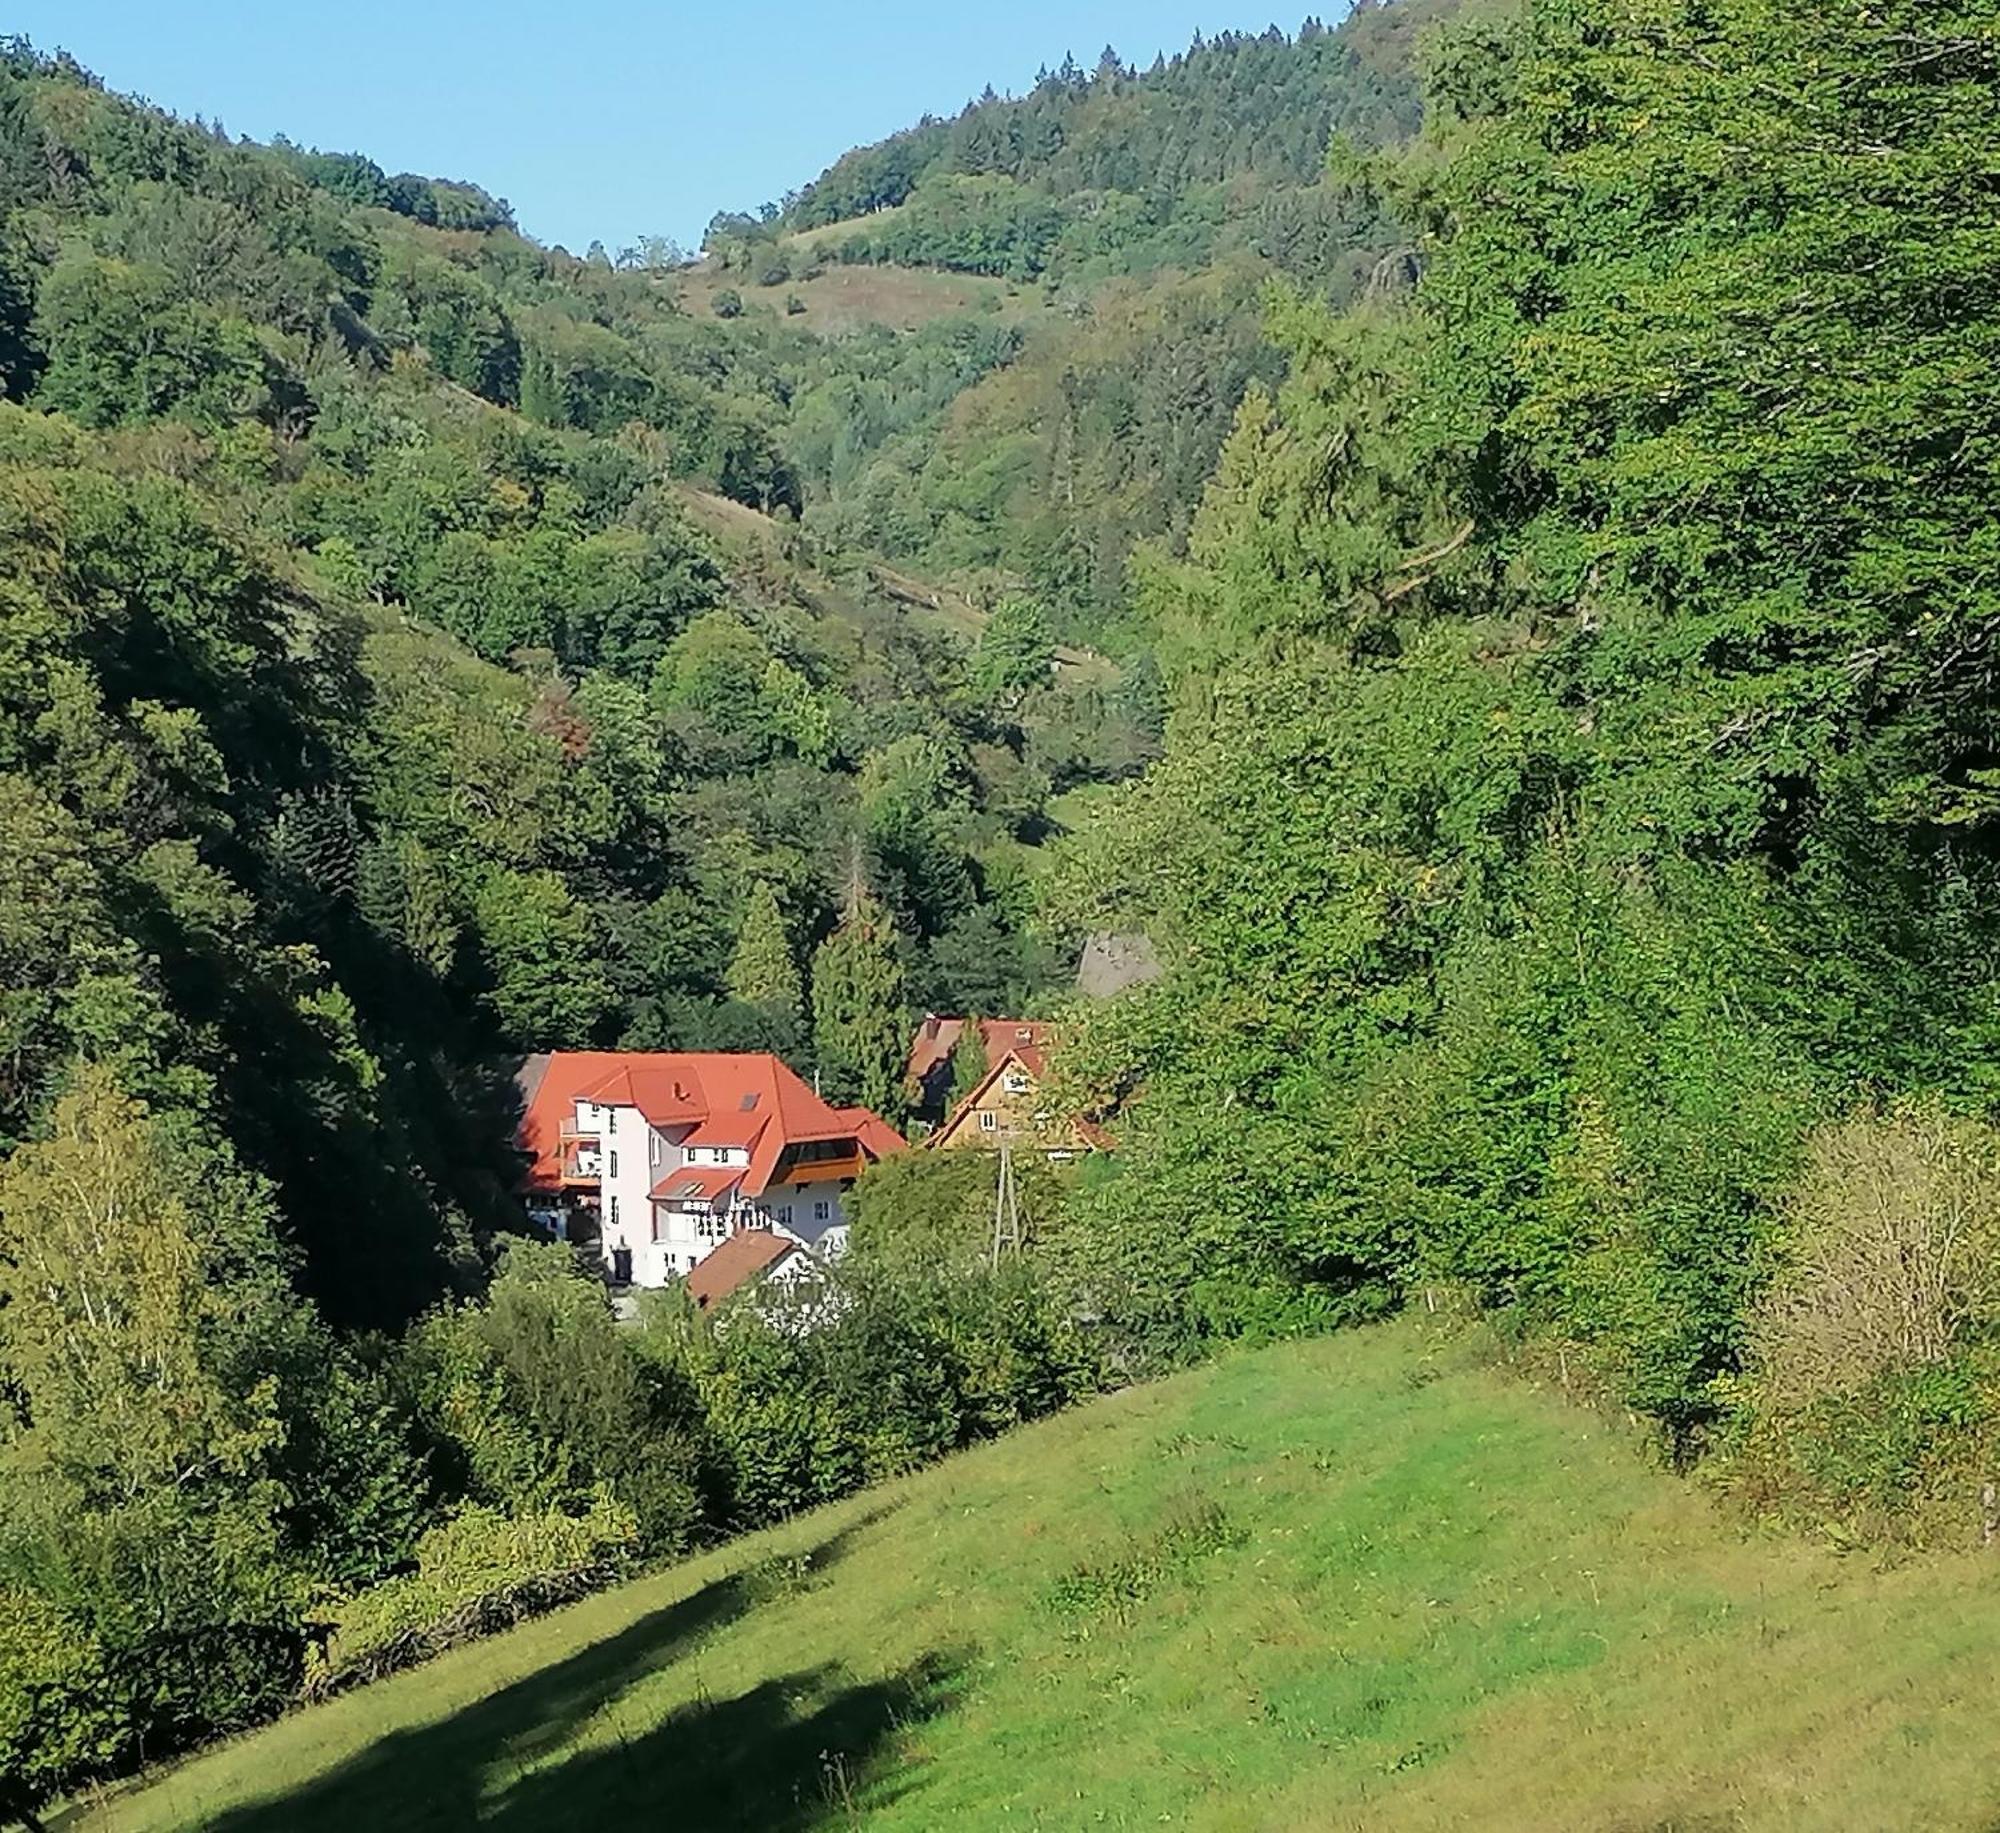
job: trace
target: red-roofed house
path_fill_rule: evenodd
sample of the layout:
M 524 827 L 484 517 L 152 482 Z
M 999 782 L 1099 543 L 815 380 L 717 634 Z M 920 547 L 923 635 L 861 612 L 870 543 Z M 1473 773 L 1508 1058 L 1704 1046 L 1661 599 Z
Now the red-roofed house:
M 905 1070 L 916 1113 L 933 1122 L 943 1122 L 952 1107 L 952 1057 L 969 1025 L 976 1025 L 989 1072 L 1010 1054 L 1016 1057 L 1020 1067 L 1038 1082 L 1045 1074 L 1047 1054 L 1053 1043 L 1053 1026 L 1037 1021 L 1010 1019 L 970 1019 L 929 1014 L 917 1031 Z
M 598 1242 L 614 1283 L 660 1286 L 691 1271 L 739 1228 L 768 1229 L 802 1245 L 836 1255 L 845 1245 L 847 1225 L 841 1198 L 865 1165 L 904 1148 L 902 1137 L 869 1110 L 828 1105 L 778 1058 L 767 1054 L 560 1052 L 530 1059 L 519 1074 L 524 1107 L 519 1140 L 530 1161 L 524 1182 L 530 1208 L 569 1239 Z
M 1064 1160 L 1104 1142 L 1102 1133 L 1087 1123 L 1050 1114 L 1041 1096 L 1056 1038 L 1053 1026 L 1037 1021 L 1005 1019 L 972 1020 L 931 1015 L 918 1030 L 907 1068 L 908 1079 L 918 1094 L 918 1110 L 940 1117 L 926 1144 L 936 1147 L 1026 1144 L 1044 1151 L 1051 1160 Z M 969 1025 L 976 1022 L 987 1066 L 981 1078 L 956 1104 L 950 1104 L 953 1053 Z

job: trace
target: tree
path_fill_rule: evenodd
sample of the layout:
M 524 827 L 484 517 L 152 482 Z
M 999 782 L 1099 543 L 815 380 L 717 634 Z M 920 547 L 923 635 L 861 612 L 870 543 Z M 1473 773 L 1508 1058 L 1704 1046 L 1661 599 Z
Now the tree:
M 267 1189 L 202 1140 L 186 1116 L 157 1117 L 125 1095 L 104 1070 L 86 1067 L 54 1111 L 48 1134 L 0 1165 L 0 1366 L 6 1369 L 8 1422 L 0 1446 L 0 1618 L 25 1608 L 46 1632 L 24 1651 L 38 1679 L 30 1723 L 11 1722 L 16 1673 L 0 1677 L 0 1798 L 18 1808 L 118 1767 L 140 1748 L 156 1754 L 275 1709 L 295 1682 L 302 1653 L 302 1577 L 284 1548 L 275 1461 L 283 1443 L 280 1374 L 296 1357 L 305 1319 L 287 1291 Z M 88 1654 L 50 1660 L 58 1643 Z
M 853 874 L 841 924 L 815 954 L 812 993 L 816 1055 L 825 1090 L 835 1100 L 860 1102 L 894 1122 L 901 1116 L 904 1099 L 902 1081 L 908 1046 L 908 1019 L 904 977 L 894 927 L 882 906 L 867 890 L 857 867 Z
M 264 351 L 248 324 L 222 317 L 189 300 L 162 269 L 78 256 L 56 267 L 41 284 L 32 336 L 47 356 L 36 398 L 47 407 L 69 412 L 86 425 L 106 428 L 170 413 L 210 423 L 266 412 L 270 404 Z
M 768 1018 L 781 1053 L 796 1048 L 803 1031 L 804 997 L 800 974 L 776 895 L 768 883 L 760 881 L 750 894 L 725 982 L 730 996 L 756 1008 Z
M 961 834 L 964 800 L 954 760 L 941 741 L 923 732 L 897 740 L 865 759 L 860 778 L 863 835 L 870 869 L 898 921 L 923 936 L 940 934 L 975 901 Z
M 991 1068 L 981 1021 L 978 1016 L 968 1016 L 951 1054 L 951 1081 L 946 1108 L 954 1109 L 972 1094 L 986 1078 Z
M 481 888 L 474 908 L 478 927 L 493 968 L 492 1004 L 511 1037 L 527 1048 L 542 1049 L 588 1046 L 611 1003 L 611 993 L 594 943 L 591 916 L 557 873 L 498 871 Z
M 1016 705 L 1023 694 L 1047 683 L 1055 656 L 1054 633 L 1047 609 L 1039 599 L 1017 592 L 999 600 L 981 632 L 973 666 L 974 685 L 984 699 L 997 704 Z

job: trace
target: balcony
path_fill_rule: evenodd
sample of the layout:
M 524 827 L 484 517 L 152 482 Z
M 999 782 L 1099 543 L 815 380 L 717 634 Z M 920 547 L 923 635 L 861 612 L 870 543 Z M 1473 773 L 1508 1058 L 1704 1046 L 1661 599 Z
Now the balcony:
M 566 1144 L 560 1158 L 560 1181 L 565 1187 L 594 1186 L 600 1182 L 603 1174 L 603 1153 L 594 1147 L 577 1144 Z
M 866 1159 L 858 1152 L 846 1156 L 786 1164 L 771 1178 L 771 1188 L 800 1187 L 825 1182 L 850 1182 L 861 1175 L 866 1166 Z

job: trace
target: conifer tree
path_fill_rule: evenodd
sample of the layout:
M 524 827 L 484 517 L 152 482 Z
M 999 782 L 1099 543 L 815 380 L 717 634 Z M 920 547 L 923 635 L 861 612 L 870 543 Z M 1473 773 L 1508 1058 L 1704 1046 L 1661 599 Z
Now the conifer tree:
M 950 1060 L 952 1080 L 948 1101 L 949 1108 L 954 1109 L 969 1097 L 985 1079 L 991 1067 L 980 1019 L 976 1016 L 965 1019 L 964 1027 L 953 1049 Z
M 908 1023 L 904 975 L 891 918 L 863 883 L 857 861 L 841 925 L 816 953 L 813 972 L 814 1039 L 823 1091 L 834 1101 L 859 1101 L 893 1121 L 900 1119 L 904 1104 L 902 1086 Z
M 770 1020 L 780 1049 L 790 1049 L 799 1041 L 803 1027 L 803 991 L 801 979 L 777 898 L 768 883 L 759 883 L 750 895 L 725 981 L 731 997 L 757 1008 Z

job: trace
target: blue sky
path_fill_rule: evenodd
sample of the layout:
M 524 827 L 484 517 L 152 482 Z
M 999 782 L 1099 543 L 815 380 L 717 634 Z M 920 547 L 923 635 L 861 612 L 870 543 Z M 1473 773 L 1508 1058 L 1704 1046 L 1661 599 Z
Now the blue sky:
M 958 6 L 927 0 L 642 4 L 640 0 L 570 0 L 556 7 L 515 0 L 351 0 L 334 7 L 283 0 L 14 0 L 6 24 L 46 48 L 65 47 L 115 89 L 140 93 L 180 114 L 219 118 L 231 132 L 365 152 L 389 169 L 471 179 L 510 199 L 527 232 L 581 251 L 594 236 L 614 248 L 645 232 L 693 244 L 714 209 L 752 207 L 811 177 L 840 152 L 932 113 L 950 113 L 985 84 L 1018 91 L 1068 50 L 1089 65 L 1108 41 L 1132 62 L 1186 46 L 1197 27 L 1264 29 L 1268 17 L 1231 17 L 1229 0 L 1008 0 L 997 6 Z M 1301 0 L 1286 29 L 1311 9 L 1332 20 L 1344 7 Z

